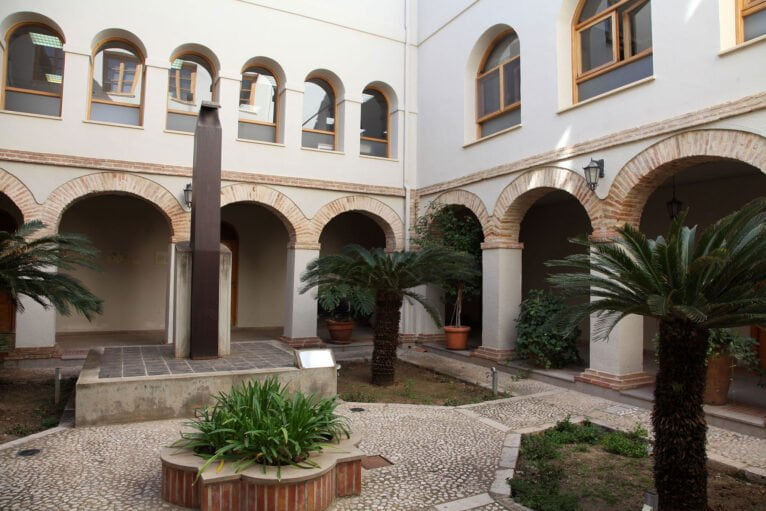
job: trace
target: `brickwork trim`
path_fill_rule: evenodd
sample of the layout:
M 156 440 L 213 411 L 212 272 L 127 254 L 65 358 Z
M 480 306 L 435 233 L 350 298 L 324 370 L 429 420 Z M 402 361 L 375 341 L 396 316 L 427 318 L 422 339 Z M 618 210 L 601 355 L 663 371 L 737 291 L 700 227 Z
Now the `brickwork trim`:
M 471 211 L 479 221 L 482 227 L 483 233 L 486 238 L 489 234 L 490 224 L 490 216 L 482 199 L 474 193 L 460 189 L 445 192 L 436 197 L 431 204 L 438 204 L 442 206 L 457 205 L 465 207 Z
M 0 148 L 0 161 L 6 161 L 88 169 L 103 171 L 119 171 L 174 176 L 190 178 L 192 174 L 192 167 L 143 162 L 86 157 Z M 362 183 L 344 182 L 305 178 L 261 174 L 228 170 L 222 170 L 222 180 L 255 184 L 289 186 L 303 188 L 399 197 L 405 197 L 405 190 L 401 187 L 370 185 Z
M 274 213 L 282 222 L 288 232 L 290 244 L 311 244 L 313 240 L 310 223 L 298 206 L 287 196 L 272 188 L 263 185 L 241 184 L 224 186 L 221 191 L 221 207 L 238 202 L 248 202 L 262 205 Z
M 51 231 L 58 231 L 59 225 L 64 212 L 74 203 L 87 197 L 106 194 L 126 194 L 145 200 L 153 205 L 164 215 L 170 229 L 173 242 L 188 240 L 190 236 L 190 213 L 183 208 L 173 194 L 156 182 L 130 173 L 120 172 L 103 172 L 82 176 L 71 180 L 58 187 L 49 195 L 42 208 L 42 219 L 48 226 Z
M 404 245 L 404 225 L 400 216 L 391 207 L 376 199 L 365 196 L 354 195 L 339 198 L 323 206 L 314 216 L 311 221 L 312 225 L 313 238 L 310 242 L 319 243 L 319 239 L 324 228 L 332 219 L 343 213 L 353 211 L 366 215 L 378 224 L 385 234 L 387 251 L 402 250 Z
M 629 223 L 635 226 L 639 226 L 644 206 L 649 197 L 667 178 L 684 169 L 697 164 L 725 160 L 734 160 L 746 163 L 766 173 L 766 138 L 753 133 L 735 130 L 709 129 L 689 131 L 671 136 L 647 148 L 627 162 L 616 176 L 610 188 L 606 203 L 606 214 L 600 227 L 606 231 L 615 226 Z
M 496 203 L 491 220 L 489 234 L 486 238 L 488 242 L 503 240 L 512 244 L 518 244 L 521 223 L 528 209 L 538 200 L 548 193 L 555 190 L 565 191 L 574 197 L 584 208 L 590 220 L 591 225 L 595 225 L 602 215 L 600 200 L 587 186 L 584 177 L 568 169 L 557 167 L 542 167 L 522 174 L 503 189 Z
M 27 186 L 14 175 L 0 168 L 0 192 L 7 196 L 16 206 L 22 214 L 23 220 L 25 222 L 39 218 L 40 214 L 40 206 Z

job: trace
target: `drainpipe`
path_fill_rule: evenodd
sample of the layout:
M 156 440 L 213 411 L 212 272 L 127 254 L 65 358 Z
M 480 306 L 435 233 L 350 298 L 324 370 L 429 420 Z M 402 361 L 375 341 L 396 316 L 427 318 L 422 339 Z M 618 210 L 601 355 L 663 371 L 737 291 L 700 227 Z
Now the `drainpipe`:
M 409 108 L 408 107 L 408 80 L 407 82 L 409 61 L 408 52 L 408 44 L 409 36 L 408 32 L 409 4 L 409 0 L 404 0 L 404 58 L 403 81 L 404 84 L 402 97 L 403 105 L 402 136 L 402 180 L 405 191 L 404 224 L 404 249 L 409 251 L 410 245 L 410 221 L 411 209 L 410 205 L 411 193 L 411 188 L 408 183 L 407 174 L 407 129 Z

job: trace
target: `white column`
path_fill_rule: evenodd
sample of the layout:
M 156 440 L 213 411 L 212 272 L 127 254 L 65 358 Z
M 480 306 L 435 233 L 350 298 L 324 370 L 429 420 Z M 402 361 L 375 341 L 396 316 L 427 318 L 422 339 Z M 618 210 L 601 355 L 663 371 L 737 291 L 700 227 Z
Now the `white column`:
M 67 124 L 73 126 L 81 126 L 81 122 L 87 118 L 88 99 L 88 92 L 90 88 L 88 82 L 90 71 L 90 57 L 82 50 L 72 50 L 67 47 L 65 51 L 65 57 L 63 91 L 62 117 Z
M 175 251 L 176 244 L 171 242 L 168 247 L 168 281 L 166 301 L 165 336 L 165 343 L 172 343 L 174 338 L 174 321 L 175 299 Z
M 219 81 L 218 96 L 218 102 L 221 106 L 219 113 L 223 140 L 235 140 L 238 136 L 238 124 L 239 114 L 238 105 L 241 82 L 240 77 L 230 72 L 227 76 L 221 76 Z
M 422 305 L 405 297 L 403 302 L 400 335 L 401 340 L 407 342 L 438 340 L 443 340 L 444 336 L 443 328 L 437 325 Z M 422 285 L 411 290 L 425 297 L 428 302 L 435 308 L 440 318 L 444 322 L 444 303 L 442 290 L 433 285 Z
M 168 63 L 165 61 L 156 61 L 148 62 L 145 68 L 143 120 L 143 126 L 146 131 L 154 134 L 163 132 L 166 128 L 167 103 L 168 85 Z
M 346 99 L 338 105 L 338 118 L 336 121 L 336 136 L 338 137 L 337 150 L 342 151 L 350 155 L 359 155 L 360 147 L 361 103 L 355 99 Z
M 622 390 L 634 388 L 652 383 L 653 378 L 643 371 L 643 320 L 641 316 L 632 315 L 625 318 L 618 323 L 607 339 L 598 339 L 595 335 L 597 318 L 593 315 L 590 319 L 590 359 L 588 369 L 576 377 L 577 381 L 588 383 L 611 389 Z
M 23 348 L 53 348 L 55 344 L 56 318 L 56 312 L 53 307 L 45 308 L 36 302 L 27 297 L 23 296 L 19 298 L 24 308 L 24 312 L 16 311 L 15 347 L 18 349 Z
M 319 256 L 319 245 L 305 248 L 301 247 L 288 247 L 287 254 L 285 295 L 285 317 L 284 334 L 281 340 L 295 347 L 302 347 L 321 344 L 321 340 L 317 336 L 317 303 L 315 298 L 316 289 L 300 295 L 301 282 L 300 278 L 309 262 Z
M 494 360 L 508 359 L 512 355 L 516 339 L 516 320 L 518 316 L 522 299 L 522 245 L 515 243 L 483 243 L 482 248 L 483 281 L 482 288 L 482 346 L 474 353 L 478 356 Z

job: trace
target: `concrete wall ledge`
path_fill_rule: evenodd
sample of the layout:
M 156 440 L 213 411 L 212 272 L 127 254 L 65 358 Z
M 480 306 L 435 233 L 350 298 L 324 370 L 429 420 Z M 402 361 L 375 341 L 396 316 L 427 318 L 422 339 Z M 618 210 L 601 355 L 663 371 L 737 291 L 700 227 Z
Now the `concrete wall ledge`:
M 291 391 L 298 391 L 323 397 L 331 397 L 337 395 L 337 377 L 335 368 L 300 369 L 293 367 L 163 375 L 113 378 L 98 378 L 104 348 L 97 348 L 90 351 L 78 379 L 76 387 L 76 426 L 90 426 L 106 424 L 193 417 L 194 411 L 214 402 L 214 397 L 221 392 L 227 392 L 235 385 L 252 380 L 263 380 L 274 376 Z

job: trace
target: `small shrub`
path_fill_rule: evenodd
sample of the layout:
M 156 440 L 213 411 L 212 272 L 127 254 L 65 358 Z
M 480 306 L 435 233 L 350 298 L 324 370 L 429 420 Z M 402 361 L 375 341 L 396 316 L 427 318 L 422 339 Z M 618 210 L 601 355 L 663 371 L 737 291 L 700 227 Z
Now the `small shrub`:
M 559 445 L 568 444 L 597 444 L 604 433 L 602 429 L 594 425 L 589 421 L 584 421 L 579 425 L 571 422 L 569 416 L 563 420 L 558 422 L 554 428 L 544 433 L 552 438 L 551 439 Z
M 613 432 L 605 434 L 601 439 L 601 445 L 607 452 L 633 458 L 646 458 L 649 454 L 649 448 L 647 438 L 648 432 L 638 424 L 630 433 L 618 432 Z
M 59 422 L 58 418 L 54 416 L 50 416 L 45 418 L 42 420 L 42 427 L 46 429 L 58 426 Z
M 559 444 L 554 436 L 549 434 L 524 436 L 522 439 L 522 447 L 525 457 L 532 461 L 536 461 L 556 459 L 560 457 L 558 450 Z
M 552 466 L 548 463 L 543 463 L 526 478 L 522 479 L 515 478 L 510 480 L 510 484 L 514 498 L 525 506 L 536 511 L 578 511 L 580 507 L 576 496 L 561 491 L 559 482 L 563 476 L 561 469 Z
M 232 461 L 237 472 L 255 464 L 276 466 L 291 465 L 304 468 L 315 466 L 309 458 L 310 453 L 321 450 L 329 441 L 350 435 L 347 419 L 334 413 L 338 403 L 335 398 L 320 399 L 297 392 L 290 395 L 277 379 L 273 378 L 262 382 L 248 382 L 216 397 L 216 405 L 197 411 L 196 419 L 187 423 L 195 432 L 181 434 L 181 438 L 172 446 L 191 448 L 199 456 L 207 460 L 200 470 L 200 474 L 213 462 Z
M 546 368 L 559 368 L 571 364 L 581 362 L 576 344 L 580 334 L 579 328 L 566 335 L 556 331 L 550 319 L 566 307 L 563 301 L 557 297 L 541 290 L 532 290 L 526 299 L 522 302 L 520 315 L 517 321 L 517 336 L 516 351 L 519 357 L 530 359 L 533 364 Z

